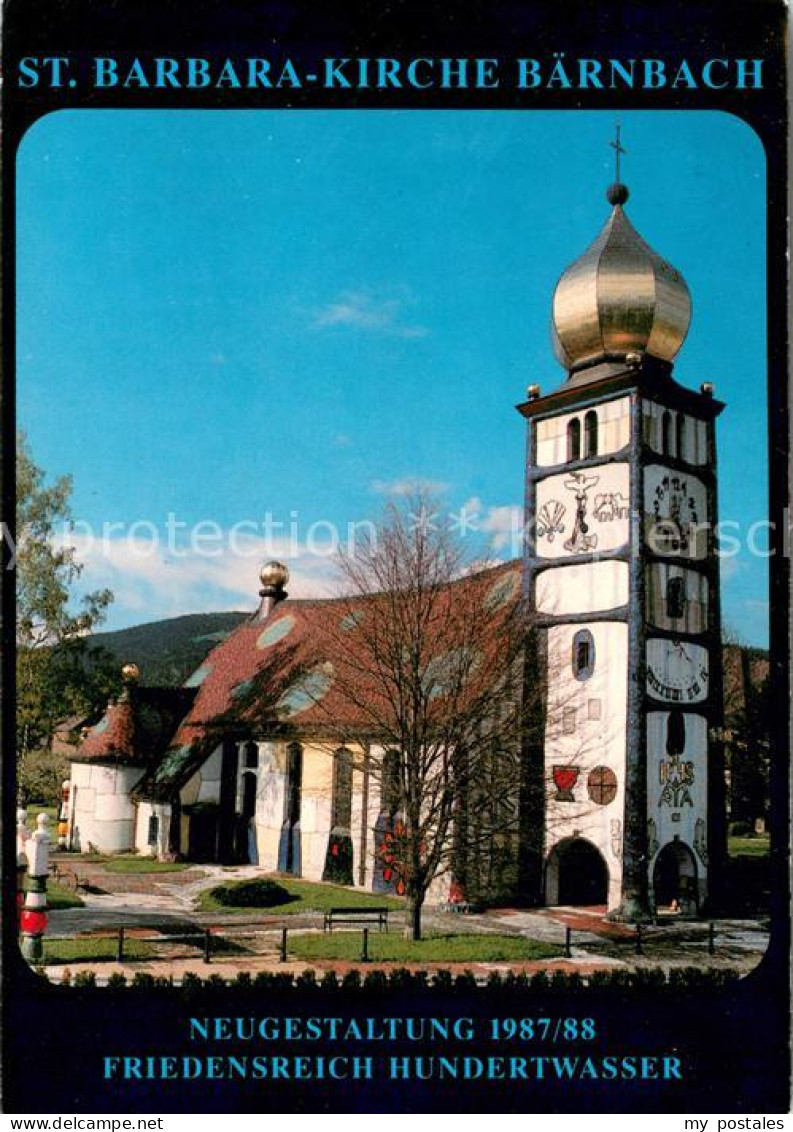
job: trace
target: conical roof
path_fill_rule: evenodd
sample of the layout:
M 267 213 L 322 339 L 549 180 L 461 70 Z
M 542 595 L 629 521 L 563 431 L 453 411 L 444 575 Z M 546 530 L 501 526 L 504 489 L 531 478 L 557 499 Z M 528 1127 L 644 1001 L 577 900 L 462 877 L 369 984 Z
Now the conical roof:
M 651 248 L 634 229 L 622 207 L 629 197 L 625 185 L 615 184 L 608 189 L 607 198 L 613 206 L 610 217 L 594 242 L 560 277 L 553 296 L 552 329 L 555 353 L 560 363 L 569 370 L 576 370 L 604 359 L 620 358 L 630 353 L 647 354 L 671 363 L 684 341 L 691 319 L 691 300 L 685 281 L 678 271 Z

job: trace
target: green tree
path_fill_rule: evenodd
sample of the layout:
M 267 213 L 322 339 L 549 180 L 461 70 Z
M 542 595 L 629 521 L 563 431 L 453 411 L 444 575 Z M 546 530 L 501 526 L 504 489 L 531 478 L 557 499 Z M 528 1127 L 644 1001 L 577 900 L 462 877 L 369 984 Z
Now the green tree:
M 112 680 L 103 650 L 91 647 L 88 635 L 103 619 L 114 595 L 107 589 L 95 590 L 77 598 L 74 591 L 83 568 L 77 558 L 75 549 L 64 536 L 71 518 L 72 477 L 62 476 L 48 484 L 43 470 L 35 464 L 24 436 L 19 435 L 16 460 L 17 494 L 16 532 L 12 555 L 16 572 L 17 619 L 16 624 L 17 664 L 16 668 L 17 692 L 16 737 L 19 776 L 32 752 L 47 747 L 56 720 L 72 714 L 90 711 L 100 698 L 106 697 Z

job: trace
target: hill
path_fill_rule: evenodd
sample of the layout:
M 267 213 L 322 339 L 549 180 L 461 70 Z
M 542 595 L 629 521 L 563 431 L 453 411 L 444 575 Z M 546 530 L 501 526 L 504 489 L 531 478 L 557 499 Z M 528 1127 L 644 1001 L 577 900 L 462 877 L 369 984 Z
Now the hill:
M 147 685 L 178 686 L 198 667 L 208 652 L 251 614 L 242 612 L 230 611 L 201 614 L 193 614 L 139 625 L 119 630 L 93 634 L 92 643 L 105 649 L 121 664 L 132 662 L 140 666 L 142 683 Z

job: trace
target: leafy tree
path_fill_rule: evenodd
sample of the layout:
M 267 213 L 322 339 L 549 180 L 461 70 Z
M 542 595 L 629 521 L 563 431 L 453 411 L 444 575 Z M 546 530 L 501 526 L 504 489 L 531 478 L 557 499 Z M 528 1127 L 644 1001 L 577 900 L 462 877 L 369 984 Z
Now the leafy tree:
M 103 619 L 113 596 L 108 589 L 92 591 L 76 600 L 73 592 L 83 568 L 77 559 L 76 550 L 59 536 L 71 518 L 72 477 L 62 476 L 48 484 L 43 470 L 35 464 L 24 436 L 19 435 L 16 462 L 17 492 L 16 533 L 13 554 L 16 576 L 17 619 L 16 624 L 17 663 L 16 667 L 17 703 L 16 728 L 18 765 L 20 773 L 30 753 L 47 745 L 56 721 L 66 716 L 89 710 L 107 695 L 113 680 L 102 655 L 86 638 Z

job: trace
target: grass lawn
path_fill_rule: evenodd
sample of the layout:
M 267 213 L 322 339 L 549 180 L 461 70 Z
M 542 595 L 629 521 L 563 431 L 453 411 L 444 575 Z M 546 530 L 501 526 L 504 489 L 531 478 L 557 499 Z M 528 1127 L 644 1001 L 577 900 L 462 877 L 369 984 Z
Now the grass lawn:
M 762 834 L 746 837 L 729 836 L 728 841 L 728 856 L 733 857 L 758 857 L 767 856 L 770 851 L 770 839 L 768 834 Z
M 134 874 L 178 872 L 183 871 L 191 867 L 189 863 L 161 861 L 150 857 L 134 855 L 121 855 L 106 858 L 102 863 L 105 871 L 118 874 Z
M 62 909 L 80 907 L 84 907 L 84 902 L 82 898 L 78 896 L 73 892 L 50 880 L 47 886 L 47 900 L 49 909 Z
M 117 939 L 111 937 L 70 939 L 44 939 L 43 964 L 57 964 L 73 962 L 104 961 L 115 961 L 117 954 Z M 124 959 L 147 959 L 155 956 L 155 950 L 151 945 L 142 941 L 131 938 L 124 941 Z
M 562 949 L 553 945 L 516 936 L 489 934 L 431 934 L 417 942 L 404 939 L 401 935 L 370 932 L 368 952 L 373 962 L 471 962 L 518 961 L 554 958 L 562 955 Z M 288 940 L 289 956 L 308 959 L 332 959 L 356 961 L 360 959 L 363 934 L 359 931 L 340 931 L 332 933 L 290 934 Z
M 36 827 L 36 819 L 40 813 L 45 813 L 49 817 L 48 830 L 54 842 L 57 842 L 58 807 L 47 803 L 34 801 L 28 803 L 25 807 L 27 814 L 27 825 L 32 833 Z
M 771 863 L 768 835 L 757 835 L 746 837 L 728 837 L 728 859 L 726 863 L 725 914 L 731 916 L 748 916 L 767 915 L 770 901 Z
M 386 907 L 390 910 L 399 911 L 404 909 L 404 902 L 396 898 L 358 891 L 335 885 L 309 882 L 275 874 L 270 877 L 290 893 L 293 898 L 290 902 L 269 908 L 259 908 L 248 906 L 232 906 L 220 903 L 212 894 L 214 890 L 208 889 L 201 893 L 198 900 L 198 909 L 205 911 L 215 911 L 223 913 L 248 913 L 265 912 L 279 915 L 293 915 L 314 911 L 321 912 L 340 906 L 368 908 L 375 907 Z M 236 884 L 246 882 L 226 882 L 220 887 L 233 890 Z

